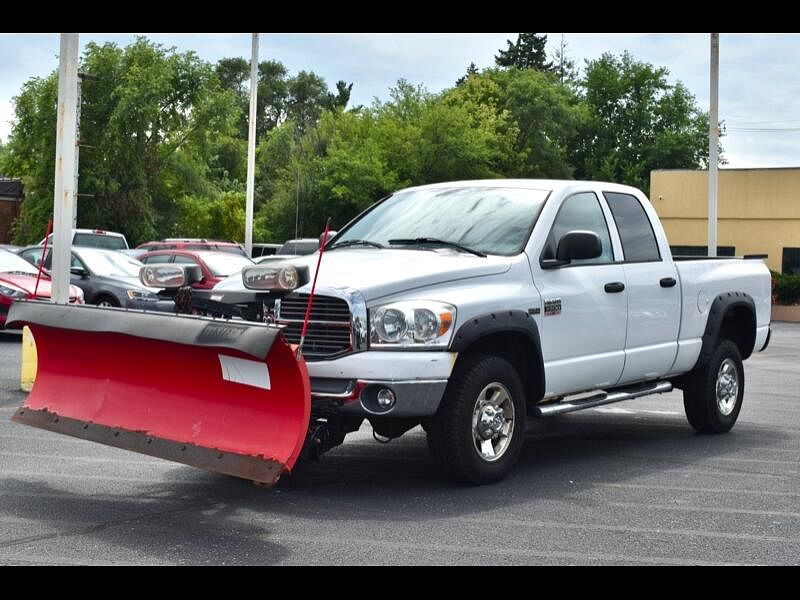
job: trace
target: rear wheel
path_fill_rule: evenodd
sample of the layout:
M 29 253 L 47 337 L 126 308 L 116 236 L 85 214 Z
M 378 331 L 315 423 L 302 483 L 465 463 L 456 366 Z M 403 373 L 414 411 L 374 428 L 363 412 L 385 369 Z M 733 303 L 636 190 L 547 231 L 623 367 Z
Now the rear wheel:
M 696 367 L 690 374 L 684 390 L 684 405 L 687 418 L 692 427 L 702 433 L 723 433 L 729 431 L 737 420 L 742 404 L 745 380 L 742 360 L 737 345 L 729 340 L 723 340 L 707 362 Z
M 476 484 L 485 484 L 500 480 L 506 476 L 518 459 L 523 443 L 526 416 L 523 387 L 518 373 L 508 361 L 495 356 L 475 355 L 467 357 L 457 365 L 452 375 L 437 415 L 426 424 L 429 448 L 433 459 L 444 473 L 455 480 Z

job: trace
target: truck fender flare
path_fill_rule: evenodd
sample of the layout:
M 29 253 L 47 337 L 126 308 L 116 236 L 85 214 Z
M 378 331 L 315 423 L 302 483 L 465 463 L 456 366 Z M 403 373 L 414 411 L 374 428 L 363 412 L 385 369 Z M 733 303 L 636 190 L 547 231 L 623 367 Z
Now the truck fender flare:
M 746 292 L 730 291 L 719 294 L 714 300 L 710 308 L 702 341 L 701 351 L 696 364 L 704 363 L 710 358 L 719 343 L 724 318 L 730 311 L 739 307 L 743 307 L 752 314 L 754 323 L 756 322 L 756 311 L 754 299 Z M 754 349 L 752 348 L 742 350 L 742 359 L 748 358 Z
M 525 336 L 532 344 L 534 351 L 533 360 L 527 364 L 528 374 L 534 376 L 532 394 L 537 399 L 543 397 L 545 388 L 545 372 L 539 330 L 536 322 L 530 314 L 522 310 L 501 310 L 473 317 L 461 325 L 455 333 L 451 347 L 451 351 L 460 353 L 465 351 L 481 339 L 499 334 L 515 333 Z

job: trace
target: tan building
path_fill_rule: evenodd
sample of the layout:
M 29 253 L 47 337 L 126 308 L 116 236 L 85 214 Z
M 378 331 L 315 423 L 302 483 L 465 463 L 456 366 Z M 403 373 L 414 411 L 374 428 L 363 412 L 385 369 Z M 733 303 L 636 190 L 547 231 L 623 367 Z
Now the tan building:
M 767 264 L 772 271 L 800 274 L 800 167 L 793 168 L 737 169 L 721 169 L 719 173 L 717 246 L 719 255 L 768 254 Z M 708 172 L 695 170 L 656 170 L 651 172 L 650 199 L 663 224 L 674 254 L 706 254 L 707 248 Z

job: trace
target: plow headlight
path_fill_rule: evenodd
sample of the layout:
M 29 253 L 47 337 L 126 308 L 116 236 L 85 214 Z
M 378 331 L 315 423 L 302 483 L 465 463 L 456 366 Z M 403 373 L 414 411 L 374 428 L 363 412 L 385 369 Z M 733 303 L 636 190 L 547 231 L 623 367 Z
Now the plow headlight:
M 244 268 L 242 272 L 242 280 L 245 287 L 252 290 L 286 292 L 291 291 L 308 282 L 307 268 L 290 265 L 277 266 L 255 265 Z
M 181 266 L 166 264 L 154 264 L 145 266 L 140 269 L 140 280 L 145 286 L 159 288 L 178 288 L 187 284 L 187 280 L 186 273 Z

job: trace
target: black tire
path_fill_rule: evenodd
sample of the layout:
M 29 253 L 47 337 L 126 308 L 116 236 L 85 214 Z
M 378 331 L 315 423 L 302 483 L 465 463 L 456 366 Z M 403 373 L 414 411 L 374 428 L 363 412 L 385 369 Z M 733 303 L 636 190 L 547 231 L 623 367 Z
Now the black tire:
M 700 364 L 688 375 L 684 391 L 684 405 L 687 418 L 691 426 L 700 433 L 723 433 L 729 431 L 737 420 L 742 404 L 745 383 L 743 365 L 740 353 L 736 344 L 729 340 L 723 340 L 706 362 Z M 718 379 L 723 390 L 719 394 L 723 396 L 726 387 L 734 373 L 735 368 L 736 385 L 735 402 L 730 409 L 718 397 Z M 728 397 L 733 400 L 734 394 L 728 385 Z M 723 379 L 727 372 L 728 379 Z M 721 371 L 725 364 L 725 372 Z
M 486 355 L 470 355 L 459 361 L 453 372 L 436 416 L 426 423 L 428 446 L 434 461 L 446 476 L 457 481 L 480 485 L 495 482 L 505 477 L 518 459 L 524 440 L 526 412 L 523 386 L 519 375 L 511 363 L 499 357 Z M 478 448 L 473 426 L 473 414 L 480 401 L 479 397 L 487 388 L 491 391 L 507 392 L 509 397 L 505 403 L 505 414 L 510 414 L 509 408 L 513 404 L 513 422 L 508 425 L 508 436 L 498 434 L 488 442 L 493 445 L 494 439 L 498 440 L 498 456 L 492 459 L 484 458 Z
M 119 307 L 120 305 L 116 298 L 108 294 L 104 294 L 95 299 L 95 304 L 99 306 L 104 302 L 106 302 L 111 306 L 115 307 Z

